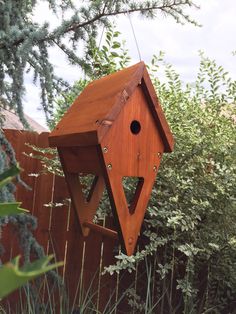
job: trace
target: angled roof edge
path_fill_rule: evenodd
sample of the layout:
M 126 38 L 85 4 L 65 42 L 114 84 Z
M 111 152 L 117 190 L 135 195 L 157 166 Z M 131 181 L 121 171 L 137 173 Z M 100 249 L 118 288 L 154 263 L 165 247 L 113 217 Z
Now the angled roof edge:
M 94 81 L 90 83 L 76 99 L 65 115 L 52 132 L 49 137 L 50 146 L 81 146 L 98 145 L 106 134 L 128 100 L 132 95 L 135 89 L 140 85 L 143 91 L 147 101 L 148 107 L 152 115 L 163 142 L 165 152 L 170 152 L 173 150 L 174 140 L 150 78 L 145 65 L 142 61 L 134 65 Z M 89 104 L 93 105 L 99 103 L 100 109 L 91 117 L 86 112 L 88 118 L 86 122 L 90 125 L 85 128 L 78 128 L 78 120 L 72 117 L 79 115 L 78 105 L 81 101 L 83 105 L 83 110 L 88 110 L 85 108 L 90 108 Z M 106 99 L 108 90 L 106 88 L 111 86 L 117 82 L 119 76 L 118 85 L 113 85 L 115 87 L 109 97 L 113 96 L 106 105 L 106 111 L 102 117 L 101 110 L 104 103 L 100 100 Z M 80 123 L 84 123 L 84 120 L 80 119 Z M 83 111 L 81 118 L 85 111 Z M 96 92 L 98 90 L 98 95 Z
M 155 121 L 162 137 L 166 153 L 167 152 L 172 152 L 174 147 L 174 139 L 171 131 L 163 111 L 157 95 L 146 68 L 145 66 L 144 70 L 141 86 L 147 98 L 152 113 Z
M 103 121 L 105 121 L 105 123 L 102 122 L 98 129 L 98 142 L 100 143 L 102 139 L 109 129 L 109 125 L 114 121 L 127 101 L 131 96 L 137 86 L 140 85 L 147 99 L 149 107 L 164 144 L 165 152 L 169 152 L 173 151 L 174 143 L 174 139 L 157 96 L 156 92 L 152 83 L 146 67 L 143 61 L 142 61 L 132 66 L 138 68 L 134 73 L 131 81 L 127 83 L 125 87 L 122 91 L 117 98 L 116 102 Z
M 127 101 L 132 95 L 135 89 L 141 82 L 143 74 L 145 67 L 144 61 L 140 61 L 140 62 L 126 69 L 137 68 L 134 72 L 132 76 L 132 79 L 127 83 L 125 85 L 123 89 L 117 96 L 116 101 L 113 105 L 111 109 L 103 120 L 98 128 L 97 133 L 98 131 L 98 138 L 99 144 L 102 140 L 102 139 L 109 129 L 109 127 L 113 122 L 119 114 Z M 124 71 L 122 70 L 119 71 L 115 73 L 118 73 Z

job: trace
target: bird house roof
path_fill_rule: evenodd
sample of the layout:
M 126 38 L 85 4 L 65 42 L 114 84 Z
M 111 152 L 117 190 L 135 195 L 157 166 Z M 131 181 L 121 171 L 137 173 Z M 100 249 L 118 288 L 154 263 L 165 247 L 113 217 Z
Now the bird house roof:
M 151 111 L 153 117 L 164 144 L 165 151 L 172 151 L 174 141 L 170 130 L 146 68 L 144 62 L 139 62 L 138 64 L 101 78 L 90 83 L 84 90 L 75 100 L 56 127 L 51 133 L 49 138 L 50 146 L 82 146 L 95 145 L 99 144 L 104 136 L 109 130 L 128 100 L 132 95 L 136 87 L 140 85 L 146 98 L 148 106 L 147 110 Z

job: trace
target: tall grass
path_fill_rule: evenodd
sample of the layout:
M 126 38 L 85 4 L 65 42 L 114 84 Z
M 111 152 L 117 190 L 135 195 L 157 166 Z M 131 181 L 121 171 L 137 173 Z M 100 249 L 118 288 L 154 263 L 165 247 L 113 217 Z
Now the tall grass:
M 13 304 L 9 303 L 4 307 L 0 305 L 0 313 L 3 314 L 88 314 L 113 314 L 122 313 L 118 307 L 125 309 L 125 313 L 130 314 L 139 313 L 148 314 L 157 313 L 156 309 L 162 302 L 164 294 L 156 300 L 155 270 L 154 266 L 146 258 L 144 265 L 144 270 L 140 273 L 137 265 L 135 273 L 128 279 L 128 284 L 126 283 L 127 279 L 127 273 L 119 274 L 115 289 L 110 292 L 103 309 L 99 309 L 98 303 L 98 299 L 106 287 L 105 284 L 98 284 L 98 279 L 101 269 L 99 268 L 94 274 L 87 288 L 80 284 L 84 281 L 79 278 L 74 300 L 70 300 L 69 292 L 64 284 L 58 283 L 53 283 L 49 276 L 46 275 L 42 278 L 30 284 L 28 284 L 19 290 L 19 295 L 18 302 Z M 125 283 L 128 286 L 123 291 L 117 291 Z M 140 282 L 143 288 L 139 291 Z M 144 296 L 142 291 L 146 291 Z

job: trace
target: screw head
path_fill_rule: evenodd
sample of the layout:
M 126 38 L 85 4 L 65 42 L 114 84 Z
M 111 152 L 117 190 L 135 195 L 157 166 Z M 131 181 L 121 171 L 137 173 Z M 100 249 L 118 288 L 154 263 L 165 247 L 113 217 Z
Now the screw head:
M 108 152 L 108 148 L 107 147 L 103 147 L 103 152 L 106 153 Z
M 154 165 L 153 167 L 153 171 L 156 172 L 157 172 L 157 166 Z
M 108 164 L 107 166 L 108 170 L 111 170 L 112 168 L 112 164 Z
M 162 155 L 161 152 L 158 152 L 157 155 L 158 158 L 161 158 Z

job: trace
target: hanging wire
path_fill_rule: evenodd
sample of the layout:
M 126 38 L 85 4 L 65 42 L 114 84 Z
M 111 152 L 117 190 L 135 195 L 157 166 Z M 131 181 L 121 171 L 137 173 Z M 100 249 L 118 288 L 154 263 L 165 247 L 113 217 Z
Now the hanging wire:
M 102 30 L 99 41 L 98 45 L 98 49 L 99 51 L 102 43 L 102 40 L 104 35 L 105 29 L 105 24 L 102 29 Z M 85 72 L 84 73 L 84 79 L 87 80 L 87 76 Z M 93 58 L 95 58 L 96 57 L 98 52 L 97 51 Z M 94 70 L 94 63 L 93 65 L 93 72 Z
M 98 47 L 100 49 L 103 37 L 105 30 L 105 25 L 103 25 L 102 33 L 101 34 Z
M 137 39 L 133 25 L 131 18 L 131 16 L 129 12 L 128 11 L 127 9 L 127 13 L 128 17 L 131 27 L 132 31 L 136 46 L 139 57 L 140 62 L 142 59 L 141 54 L 138 43 Z

